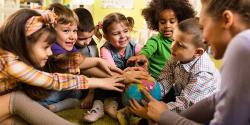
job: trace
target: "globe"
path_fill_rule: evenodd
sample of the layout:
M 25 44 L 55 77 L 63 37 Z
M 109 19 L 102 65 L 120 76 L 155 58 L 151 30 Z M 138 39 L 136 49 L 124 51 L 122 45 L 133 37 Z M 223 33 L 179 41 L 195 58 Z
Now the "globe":
M 152 78 L 151 78 L 147 80 L 142 80 L 142 83 L 140 84 L 132 83 L 127 86 L 122 96 L 122 99 L 123 103 L 125 106 L 129 105 L 129 101 L 132 99 L 135 99 L 138 103 L 142 105 L 141 100 L 142 102 L 142 98 L 143 99 L 147 100 L 145 96 L 140 90 L 142 87 L 145 87 L 149 92 L 155 99 L 160 100 L 161 96 L 160 84 Z

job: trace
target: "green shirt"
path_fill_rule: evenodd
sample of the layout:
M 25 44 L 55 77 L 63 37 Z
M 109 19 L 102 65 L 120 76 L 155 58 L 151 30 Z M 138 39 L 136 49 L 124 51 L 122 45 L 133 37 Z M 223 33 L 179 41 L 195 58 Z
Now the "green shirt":
M 141 50 L 139 53 L 145 55 L 149 60 L 149 71 L 152 76 L 157 79 L 160 73 L 166 62 L 170 57 L 171 55 L 171 51 L 170 51 L 172 40 L 168 39 L 169 38 L 164 38 L 162 34 L 160 33 L 156 36 L 152 36 L 154 37 L 149 38 L 146 44 Z

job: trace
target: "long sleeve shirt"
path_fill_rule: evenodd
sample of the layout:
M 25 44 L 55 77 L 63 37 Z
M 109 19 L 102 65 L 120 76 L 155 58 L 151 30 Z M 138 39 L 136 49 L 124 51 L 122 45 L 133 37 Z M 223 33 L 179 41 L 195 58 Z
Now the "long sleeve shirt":
M 21 61 L 19 59 L 16 55 L 12 54 L 12 53 L 1 50 L 0 51 L 0 95 L 5 93 L 5 92 L 13 89 L 17 87 L 18 82 L 26 83 L 27 84 L 44 88 L 49 89 L 59 90 L 66 89 L 86 89 L 88 88 L 88 84 L 85 76 L 81 75 L 62 74 L 58 73 L 49 73 L 41 71 L 38 70 L 33 67 L 28 65 Z
M 220 83 L 221 81 L 219 72 L 214 65 L 214 64 L 206 52 L 199 57 L 186 64 L 182 64 L 179 62 L 174 61 L 171 59 L 167 62 L 160 75 L 158 81 L 160 83 L 162 92 L 161 93 L 162 96 L 164 96 L 168 93 L 172 86 L 174 88 L 176 97 L 176 101 L 167 103 L 168 106 L 171 111 L 180 112 L 184 111 L 192 105 L 205 98 L 212 95 L 213 94 L 217 91 L 219 90 Z
M 250 92 L 249 90 L 250 86 L 249 82 L 250 80 L 249 74 L 250 74 L 249 66 L 250 68 L 250 30 L 247 30 L 240 33 L 233 38 L 230 42 L 228 46 L 224 55 L 223 65 L 221 71 L 221 90 L 214 96 L 205 99 L 200 102 L 204 103 L 198 103 L 185 112 L 183 112 L 182 116 L 178 115 L 174 112 L 166 111 L 162 113 L 159 123 L 163 125 L 169 125 L 167 124 L 176 125 L 195 125 L 199 123 L 205 123 L 203 119 L 210 118 L 206 120 L 211 120 L 210 125 L 249 125 L 250 113 L 250 98 L 249 100 Z
M 139 53 L 144 55 L 148 58 L 149 62 L 149 72 L 156 80 L 160 74 L 160 73 L 166 62 L 170 57 L 171 55 L 170 47 L 171 49 L 172 40 L 165 38 L 164 37 L 162 33 L 160 33 L 156 36 L 153 36 L 149 38 L 147 42 L 144 46 Z

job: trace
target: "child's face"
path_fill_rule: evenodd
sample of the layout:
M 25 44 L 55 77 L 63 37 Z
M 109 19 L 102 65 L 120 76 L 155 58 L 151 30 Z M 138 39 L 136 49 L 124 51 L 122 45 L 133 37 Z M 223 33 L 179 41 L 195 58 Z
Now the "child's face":
M 29 49 L 29 53 L 32 60 L 38 67 L 44 67 L 49 57 L 50 56 L 52 55 L 51 46 L 48 41 L 46 41 L 48 37 L 49 33 L 47 32 L 46 32 L 42 34 L 38 40 L 38 41 L 33 44 L 29 44 L 28 46 L 32 49 Z
M 78 36 L 76 44 L 81 47 L 83 47 L 90 44 L 91 41 L 94 33 L 94 30 L 90 31 L 92 32 L 80 32 L 79 30 L 77 34 Z
M 166 38 L 172 38 L 173 36 L 173 32 L 175 27 L 177 26 L 178 22 L 178 21 L 175 14 L 173 10 L 169 9 L 167 9 L 163 10 L 160 14 L 159 23 L 159 32 L 163 33 L 163 36 Z
M 203 36 L 205 41 L 210 45 L 211 45 L 212 54 L 215 59 L 220 59 L 222 58 L 228 44 L 228 43 L 232 37 L 230 35 L 231 33 L 223 27 L 225 25 L 222 20 L 214 20 L 210 15 L 205 12 L 204 8 L 203 6 L 200 15 L 199 24 L 200 22 L 201 27 L 203 30 Z
M 111 42 L 112 46 L 113 46 L 117 49 L 119 50 L 122 49 L 126 48 L 127 45 L 130 39 L 130 36 L 129 27 L 122 22 L 119 23 L 115 22 L 111 24 L 108 28 L 108 33 L 103 36 L 105 37 L 107 41 Z
M 196 49 L 197 49 L 193 43 L 192 44 L 193 35 L 182 32 L 176 28 L 175 31 L 173 38 L 174 40 L 172 44 L 171 52 L 173 60 L 180 61 L 182 63 L 187 63 L 193 60 L 196 56 Z
M 77 24 L 75 23 L 70 23 L 68 24 L 57 24 L 55 27 L 55 29 L 57 33 L 56 42 L 63 48 L 68 51 L 71 51 L 72 50 L 77 39 Z

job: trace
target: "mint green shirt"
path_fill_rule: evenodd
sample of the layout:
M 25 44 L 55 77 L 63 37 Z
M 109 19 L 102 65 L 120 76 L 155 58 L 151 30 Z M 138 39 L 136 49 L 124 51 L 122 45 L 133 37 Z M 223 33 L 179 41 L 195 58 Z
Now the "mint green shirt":
M 147 42 L 145 46 L 143 47 L 139 53 L 145 55 L 149 60 L 149 71 L 152 76 L 157 79 L 158 78 L 160 73 L 166 62 L 170 57 L 171 55 L 171 51 L 170 51 L 172 40 L 163 37 L 162 33 L 160 33 L 156 36 L 150 37 Z

